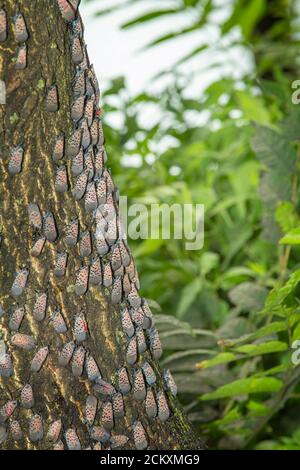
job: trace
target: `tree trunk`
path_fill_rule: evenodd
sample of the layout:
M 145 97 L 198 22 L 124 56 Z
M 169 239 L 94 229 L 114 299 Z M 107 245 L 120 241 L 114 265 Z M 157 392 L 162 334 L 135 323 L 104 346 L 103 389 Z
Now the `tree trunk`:
M 117 193 L 103 164 L 105 160 L 96 80 L 85 56 L 79 21 L 70 23 L 76 1 L 36 0 L 4 0 L 8 30 L 6 38 L 4 12 L 0 10 L 0 78 L 6 85 L 6 104 L 0 107 L 0 223 L 1 245 L 0 282 L 0 449 L 56 449 L 99 448 L 198 449 L 202 446 L 174 398 L 174 386 L 171 379 L 165 381 L 158 364 L 160 347 L 146 302 L 137 295 L 138 279 L 130 253 L 122 243 L 106 233 L 106 246 L 95 238 L 96 224 L 110 226 L 110 210 L 102 215 L 93 205 L 104 198 L 109 208 L 117 206 Z M 80 144 L 84 152 L 84 168 L 77 181 L 82 155 L 77 150 L 76 129 L 80 129 Z M 131 389 L 129 393 L 123 376 L 119 372 L 128 372 Z M 69 224 L 78 218 L 80 230 L 77 237 L 75 222 L 71 231 Z M 80 96 L 85 96 L 85 110 L 81 110 Z M 129 318 L 124 317 L 128 311 L 133 322 L 134 332 Z M 89 244 L 89 232 L 92 240 L 92 253 Z M 138 354 L 135 361 L 135 348 L 138 343 Z M 32 388 L 34 398 L 32 402 L 29 384 Z M 64 262 L 67 253 L 67 265 L 64 273 Z M 63 356 L 60 351 L 69 343 Z M 71 109 L 75 98 L 79 98 L 76 105 Z M 97 278 L 96 267 L 102 267 Z M 21 13 L 25 19 L 26 30 L 22 21 Z M 94 417 L 96 399 L 98 411 Z M 99 37 L 99 44 L 103 44 L 104 38 Z M 93 359 L 100 370 L 101 380 Z M 59 5 L 67 8 L 60 12 Z M 24 58 L 27 47 L 27 64 Z

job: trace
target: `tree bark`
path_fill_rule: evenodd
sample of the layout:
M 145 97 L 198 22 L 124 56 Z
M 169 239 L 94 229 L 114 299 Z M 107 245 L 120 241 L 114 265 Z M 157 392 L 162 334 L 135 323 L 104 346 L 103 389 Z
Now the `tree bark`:
M 95 234 L 96 224 L 94 217 L 86 208 L 86 198 L 74 199 L 76 178 L 72 173 L 72 163 L 69 139 L 76 129 L 81 128 L 83 121 L 72 121 L 71 108 L 74 98 L 74 77 L 83 69 L 88 76 L 88 63 L 73 64 L 78 53 L 73 40 L 79 37 L 82 47 L 84 42 L 79 33 L 72 33 L 73 24 L 63 18 L 56 0 L 3 0 L 8 22 L 8 36 L 0 45 L 0 79 L 6 84 L 6 104 L 0 107 L 0 223 L 1 245 L 0 284 L 0 431 L 0 449 L 28 449 L 79 448 L 100 447 L 97 431 L 104 435 L 102 448 L 116 447 L 119 441 L 127 449 L 143 448 L 154 449 L 201 449 L 201 444 L 172 394 L 166 387 L 157 359 L 158 351 L 151 341 L 147 307 L 142 298 L 147 351 L 140 353 L 132 366 L 128 362 L 127 349 L 141 333 L 136 319 L 133 341 L 123 328 L 120 315 L 127 307 L 132 317 L 138 310 L 132 300 L 123 291 L 121 301 L 114 304 L 112 300 L 112 288 L 89 283 L 87 292 L 80 296 L 76 286 L 76 274 L 82 266 L 89 267 L 97 254 Z M 154 392 L 158 403 L 161 391 L 165 395 L 171 416 L 164 422 L 166 408 L 162 398 L 157 418 L 150 419 L 145 409 L 145 399 L 138 399 L 137 384 L 134 392 L 134 380 L 137 371 L 143 387 Z M 92 253 L 84 256 L 78 252 L 83 246 L 83 239 L 73 247 L 66 242 L 67 225 L 76 217 L 79 221 L 81 234 L 88 230 L 92 236 Z M 25 42 L 27 49 L 27 65 L 22 69 L 22 57 L 16 59 L 25 37 L 19 22 L 16 36 L 14 30 L 15 14 L 22 12 L 29 36 Z M 104 391 L 101 385 L 88 377 L 86 368 L 90 357 L 95 359 L 104 381 L 113 385 L 113 389 Z M 130 273 L 131 288 L 138 284 L 137 275 L 132 274 L 132 266 L 122 260 L 124 266 L 114 270 L 113 283 Z M 60 352 L 66 343 L 75 341 L 75 352 L 69 364 L 64 367 L 59 365 Z M 56 168 L 63 164 L 67 167 L 68 191 L 57 192 Z M 123 367 L 127 369 L 132 391 L 119 395 L 120 385 L 117 372 Z M 68 257 L 65 275 L 61 277 L 55 275 L 57 253 L 67 253 Z M 90 394 L 98 400 L 95 420 L 85 413 L 86 399 Z M 38 321 L 37 297 L 44 293 L 47 297 L 46 314 L 44 320 Z M 56 162 L 53 154 L 57 139 L 63 133 L 65 137 L 64 156 Z M 59 308 L 67 324 L 67 332 L 56 332 L 55 314 Z M 85 156 L 93 149 L 92 157 L 104 151 L 101 136 L 85 150 Z M 147 374 L 142 367 L 146 360 L 155 372 L 156 382 L 152 385 L 147 384 Z M 32 248 L 38 237 L 46 237 L 45 244 L 40 256 L 33 256 Z M 113 264 L 112 253 L 120 242 L 116 241 L 107 255 L 100 257 L 103 271 L 108 264 Z M 29 212 L 37 207 L 29 204 L 36 204 L 44 216 L 42 228 Z M 28 383 L 33 389 L 34 403 L 27 403 L 23 388 Z M 117 206 L 116 191 L 107 189 L 107 203 Z M 116 399 L 123 399 L 125 410 L 124 417 L 117 413 Z M 97 185 L 102 172 L 94 161 L 93 180 Z M 59 422 L 52 430 L 52 442 L 47 435 L 50 424 L 61 419 L 62 425 L 59 435 Z M 99 115 L 98 104 L 95 99 L 92 110 L 94 125 Z M 46 346 L 50 350 L 43 364 L 42 352 L 33 360 L 36 353 Z M 25 315 L 19 327 L 16 311 L 24 307 Z M 75 316 L 84 312 L 85 319 L 74 328 Z M 86 104 L 92 92 L 85 91 L 85 114 L 90 117 Z M 111 407 L 108 403 L 114 403 L 113 429 L 111 429 Z M 55 113 L 55 95 L 58 91 L 58 109 Z M 49 213 L 53 214 L 57 232 L 57 237 Z M 85 358 L 85 367 L 81 375 L 82 354 Z M 22 164 L 18 167 L 18 159 L 24 150 Z M 106 172 L 106 188 L 109 188 L 109 176 Z M 34 348 L 29 350 L 32 337 L 35 342 Z M 28 269 L 27 283 L 24 275 L 23 269 Z M 11 375 L 7 362 L 12 359 Z M 93 83 L 93 88 L 97 98 L 97 84 Z M 63 175 L 60 182 L 64 188 L 65 183 Z M 106 40 L 99 37 L 99 44 Z

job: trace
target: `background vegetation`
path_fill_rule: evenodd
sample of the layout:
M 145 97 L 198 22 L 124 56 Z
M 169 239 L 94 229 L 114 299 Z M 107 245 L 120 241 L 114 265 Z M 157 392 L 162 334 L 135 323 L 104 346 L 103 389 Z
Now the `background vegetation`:
M 123 76 L 114 80 L 102 96 L 104 115 L 122 112 L 122 128 L 106 125 L 107 147 L 113 173 L 122 194 L 128 195 L 129 202 L 158 203 L 205 203 L 205 247 L 199 251 L 186 251 L 182 241 L 174 240 L 129 241 L 136 257 L 141 279 L 142 293 L 151 302 L 164 345 L 163 364 L 172 370 L 179 386 L 180 399 L 201 435 L 205 435 L 209 448 L 300 449 L 300 366 L 293 365 L 291 358 L 293 341 L 300 338 L 300 251 L 299 171 L 300 145 L 300 107 L 292 103 L 292 82 L 299 78 L 299 5 L 297 1 L 281 0 L 171 0 L 169 8 L 163 9 L 157 0 L 122 0 L 118 7 L 103 11 L 100 0 L 90 0 L 98 3 L 99 15 L 114 14 L 115 9 L 127 7 L 134 3 L 145 4 L 146 13 L 129 20 L 122 28 L 144 27 L 168 17 L 171 29 L 148 46 L 153 47 L 201 29 L 209 40 L 210 27 L 217 28 L 217 39 L 201 43 L 173 68 L 164 72 L 169 79 L 166 87 L 158 95 L 146 92 L 130 98 Z M 192 80 L 198 80 L 200 88 L 202 74 L 209 69 L 219 70 L 219 78 L 192 98 L 185 93 Z M 230 68 L 230 52 L 249 57 L 249 69 L 236 74 Z M 172 30 L 172 17 L 189 14 L 190 24 L 182 30 Z M 148 107 L 157 118 L 151 126 L 142 124 L 140 113 Z M 186 70 L 190 60 L 198 61 L 192 77 Z M 142 157 L 136 168 L 136 154 Z

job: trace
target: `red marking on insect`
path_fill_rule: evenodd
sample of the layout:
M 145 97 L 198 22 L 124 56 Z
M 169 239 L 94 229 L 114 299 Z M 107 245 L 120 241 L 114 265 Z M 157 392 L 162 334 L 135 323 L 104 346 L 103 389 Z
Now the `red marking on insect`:
M 86 358 L 85 366 L 89 381 L 95 381 L 100 378 L 101 378 L 101 375 L 97 364 L 94 358 L 90 355 Z
M 46 110 L 49 112 L 57 112 L 59 108 L 59 102 L 58 89 L 56 85 L 51 85 L 53 86 L 48 87 L 46 95 Z
M 49 349 L 46 345 L 46 347 L 43 347 L 38 350 L 35 355 L 31 362 L 31 371 L 34 372 L 39 372 L 47 358 L 49 353 Z
M 67 264 L 68 257 L 68 253 L 66 252 L 57 252 L 56 255 L 56 257 L 54 269 L 54 275 L 58 277 L 62 277 L 65 275 Z
M 47 433 L 46 438 L 49 442 L 56 443 L 58 440 L 59 439 L 62 428 L 62 423 L 61 419 L 60 419 L 51 423 L 50 425 Z
M 4 404 L 0 409 L 0 424 L 2 424 L 6 422 L 12 415 L 14 412 L 17 406 L 17 401 L 13 400 L 10 400 Z
M 46 238 L 42 236 L 37 239 L 31 249 L 31 255 L 35 257 L 39 257 L 41 254 L 43 250 L 45 244 Z
M 79 231 L 79 223 L 78 219 L 73 219 L 68 225 L 66 231 L 65 240 L 66 244 L 70 246 L 74 246 L 77 244 Z
M 20 327 L 22 322 L 25 315 L 25 308 L 23 307 L 17 307 L 12 313 L 10 317 L 9 324 L 9 329 L 12 331 L 18 331 Z
M 22 167 L 24 155 L 24 149 L 19 145 L 10 149 L 10 157 L 8 166 L 8 170 L 10 174 L 14 176 L 22 171 Z
M 14 17 L 14 30 L 15 38 L 17 42 L 22 43 L 26 42 L 29 36 L 28 33 L 25 20 L 23 14 L 19 12 Z
M 23 433 L 20 425 L 18 421 L 16 420 L 15 420 L 10 423 L 10 432 L 13 440 L 18 441 L 20 441 L 23 437 Z
M 11 340 L 11 344 L 16 347 L 26 350 L 30 350 L 35 348 L 36 347 L 36 343 L 33 337 L 25 334 L 17 333 L 12 336 Z
M 53 213 L 49 211 L 48 211 L 43 214 L 44 223 L 44 234 L 47 240 L 54 243 L 58 236 L 55 219 Z
M 46 292 L 43 292 L 37 296 L 33 309 L 33 317 L 38 321 L 43 321 L 45 317 L 46 313 L 48 296 Z
M 89 395 L 87 398 L 86 402 L 85 411 L 85 419 L 88 425 L 91 426 L 94 424 L 95 419 L 97 411 L 98 401 L 96 397 L 92 395 Z
M 34 405 L 34 398 L 32 386 L 29 384 L 27 384 L 22 388 L 20 397 L 22 406 L 27 409 L 29 409 L 33 407 Z
M 55 190 L 60 193 L 66 192 L 68 189 L 68 180 L 67 169 L 65 165 L 60 165 L 62 166 L 57 167 L 56 171 L 55 182 Z
M 61 134 L 56 137 L 56 141 L 55 143 L 52 157 L 54 161 L 56 161 L 62 159 L 64 155 L 65 143 L 65 139 L 64 134 Z
M 87 334 L 88 328 L 84 312 L 81 312 L 75 316 L 74 325 L 74 332 L 75 338 L 78 343 L 85 341 L 87 337 Z

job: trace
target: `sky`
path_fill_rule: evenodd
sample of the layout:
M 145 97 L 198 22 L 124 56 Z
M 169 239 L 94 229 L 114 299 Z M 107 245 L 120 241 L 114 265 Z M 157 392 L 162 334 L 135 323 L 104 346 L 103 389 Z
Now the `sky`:
M 120 25 L 141 13 L 152 9 L 155 4 L 157 8 L 157 0 L 150 0 L 127 7 L 105 16 L 96 17 L 95 12 L 101 8 L 110 7 L 117 3 L 125 4 L 125 0 L 97 0 L 91 1 L 82 0 L 80 9 L 85 25 L 85 37 L 91 62 L 93 63 L 99 80 L 101 89 L 105 90 L 108 81 L 117 76 L 125 76 L 128 90 L 132 95 L 147 89 L 154 91 L 164 85 L 167 78 L 157 81 L 153 79 L 158 73 L 171 69 L 173 64 L 200 44 L 208 41 L 212 44 L 219 44 L 218 29 L 213 27 L 206 31 L 199 31 L 150 49 L 141 51 L 150 41 L 169 31 L 176 31 L 191 23 L 191 12 L 187 11 L 185 15 L 172 16 L 172 20 L 168 17 L 153 21 L 147 25 L 142 25 L 126 30 L 120 30 Z M 198 57 L 185 66 L 185 70 L 191 76 L 201 68 L 204 69 L 200 80 L 197 72 L 195 79 L 191 79 L 186 91 L 190 95 L 197 95 L 212 81 L 220 77 L 220 70 L 212 69 L 208 70 L 209 64 L 220 58 L 220 54 L 214 54 L 210 51 L 201 55 L 201 62 Z M 235 75 L 249 67 L 249 60 L 238 50 L 231 49 L 226 58 L 222 57 L 224 64 L 221 73 L 229 72 Z M 174 0 L 159 0 L 160 8 L 174 6 Z M 220 6 L 219 16 L 226 15 L 226 11 Z M 220 0 L 220 5 L 225 3 Z

